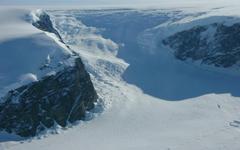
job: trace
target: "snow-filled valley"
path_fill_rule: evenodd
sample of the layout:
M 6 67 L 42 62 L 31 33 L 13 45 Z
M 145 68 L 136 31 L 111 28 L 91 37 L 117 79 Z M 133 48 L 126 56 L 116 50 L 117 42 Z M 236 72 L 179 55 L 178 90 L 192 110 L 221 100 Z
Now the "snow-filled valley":
M 0 150 L 18 150 L 39 149 L 43 150 L 66 149 L 72 150 L 81 149 L 93 150 L 97 149 L 114 150 L 193 150 L 224 150 L 228 149 L 235 150 L 240 150 L 240 96 L 239 92 L 240 78 L 238 64 L 228 68 L 220 68 L 195 62 L 191 60 L 184 61 L 174 58 L 173 49 L 163 44 L 162 40 L 175 33 L 201 25 L 209 25 L 215 23 L 222 23 L 229 26 L 240 21 L 234 8 L 203 9 L 198 11 L 190 8 L 180 9 L 116 9 L 47 10 L 55 27 L 66 45 L 58 41 L 54 35 L 35 29 L 28 20 L 29 14 L 40 11 L 32 10 L 0 10 L 0 29 L 1 33 L 0 38 L 0 98 L 9 90 L 27 82 L 35 81 L 46 75 L 52 73 L 52 69 L 43 71 L 38 69 L 47 62 L 54 71 L 61 69 L 59 62 L 64 63 L 64 66 L 71 65 L 72 61 L 66 56 L 76 53 L 80 55 L 87 70 L 91 74 L 91 79 L 99 97 L 99 102 L 104 108 L 97 108 L 88 114 L 89 119 L 85 121 L 80 121 L 74 125 L 69 125 L 66 130 L 60 127 L 48 133 L 29 139 L 23 139 L 4 132 L 0 134 Z M 9 34 L 4 33 L 7 28 Z M 209 38 L 213 33 L 209 31 Z M 8 68 L 15 68 L 13 71 Z

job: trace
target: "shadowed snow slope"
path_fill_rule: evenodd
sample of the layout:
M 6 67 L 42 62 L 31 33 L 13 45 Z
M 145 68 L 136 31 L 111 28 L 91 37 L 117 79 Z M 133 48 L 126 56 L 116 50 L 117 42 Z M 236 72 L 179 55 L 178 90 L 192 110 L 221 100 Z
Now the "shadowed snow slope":
M 83 122 L 79 125 L 67 130 L 60 130 L 61 134 L 55 135 L 48 135 L 47 138 L 42 138 L 25 141 L 21 144 L 17 142 L 4 142 L 0 144 L 0 148 L 14 150 L 25 150 L 32 149 L 51 150 L 56 149 L 61 150 L 65 149 L 72 150 L 81 149 L 94 150 L 98 149 L 103 150 L 191 150 L 215 150 L 224 149 L 239 150 L 240 130 L 239 126 L 240 114 L 240 101 L 237 93 L 239 79 L 239 75 L 232 75 L 225 70 L 221 71 L 212 71 L 212 68 L 208 69 L 187 64 L 177 60 L 173 56 L 167 49 L 161 45 L 157 44 L 166 34 L 162 23 L 166 24 L 178 21 L 184 19 L 200 17 L 207 13 L 187 13 L 171 10 L 140 10 L 118 9 L 111 9 L 109 10 L 83 10 L 49 11 L 62 38 L 74 51 L 80 54 L 83 61 L 90 74 L 99 97 L 103 101 L 105 108 L 103 113 L 94 119 L 88 122 Z M 183 100 L 181 101 L 165 101 L 167 100 Z M 128 83 L 134 84 L 138 86 L 135 86 Z
M 0 23 L 1 26 L 0 31 L 2 33 L 0 36 L 0 53 L 1 51 L 0 60 L 0 98 L 5 95 L 8 91 L 30 82 L 36 81 L 47 74 L 54 73 L 51 71 L 57 71 L 64 66 L 60 67 L 60 63 L 68 59 L 71 52 L 62 44 L 58 40 L 55 36 L 49 33 L 49 37 L 45 33 L 35 28 L 31 23 L 26 21 L 28 18 L 26 17 L 30 14 L 30 10 L 9 10 L 3 8 L 0 12 L 3 15 L 0 15 L 1 22 Z

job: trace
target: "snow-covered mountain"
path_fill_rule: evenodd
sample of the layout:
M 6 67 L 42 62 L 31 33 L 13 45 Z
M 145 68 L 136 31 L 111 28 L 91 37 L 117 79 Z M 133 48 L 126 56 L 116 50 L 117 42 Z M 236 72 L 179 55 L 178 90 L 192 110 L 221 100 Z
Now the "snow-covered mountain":
M 0 89 L 0 130 L 8 133 L 12 133 L 24 137 L 34 136 L 44 131 L 48 128 L 52 128 L 58 125 L 64 127 L 81 119 L 84 119 L 86 111 L 94 108 L 94 104 L 97 100 L 97 95 L 90 79 L 89 75 L 86 71 L 84 66 L 79 56 L 68 48 L 62 40 L 56 29 L 53 26 L 49 16 L 44 12 L 40 10 L 34 11 L 30 14 L 30 12 L 18 11 L 14 10 L 11 15 L 15 16 L 21 14 L 22 22 L 16 20 L 18 22 L 18 26 L 14 30 L 20 30 L 26 26 L 32 30 L 36 27 L 40 31 L 34 31 L 29 36 L 19 34 L 17 38 L 11 37 L 0 43 L 1 59 L 0 71 L 1 75 Z M 3 19 L 3 25 L 8 23 L 8 19 Z M 3 14 L 8 12 L 3 10 Z
M 3 133 L 0 139 L 3 139 L 0 148 L 13 150 L 40 149 L 48 150 L 57 149 L 87 149 L 91 150 L 100 149 L 143 150 L 147 149 L 156 150 L 183 150 L 188 149 L 201 150 L 209 149 L 213 150 L 224 149 L 238 150 L 240 146 L 239 142 L 240 138 L 240 111 L 239 86 L 240 81 L 238 61 L 238 26 L 239 20 L 236 9 L 224 7 L 220 8 L 204 9 L 197 11 L 191 8 L 167 9 L 117 9 L 47 10 L 46 14 L 50 16 L 54 29 L 39 28 L 49 33 L 43 35 L 49 42 L 55 39 L 53 43 L 61 46 L 72 55 L 80 55 L 82 61 L 91 78 L 92 83 L 104 108 L 94 109 L 99 113 L 91 114 L 91 120 L 81 122 L 72 128 L 68 126 L 58 129 L 59 134 L 44 134 L 45 137 L 18 142 L 19 139 Z M 20 20 L 27 28 L 34 29 L 28 19 Z M 12 15 L 19 19 L 18 15 L 27 13 L 22 12 Z M 40 80 L 41 73 L 33 72 Z M 18 78 L 9 77 L 15 83 Z M 5 88 L 7 84 L 0 84 Z M 25 48 L 27 45 L 20 42 Z M 63 62 L 65 59 L 56 59 Z M 37 28 L 43 23 L 38 23 Z M 228 57 L 229 53 L 233 57 Z M 45 62 L 45 59 L 40 62 Z

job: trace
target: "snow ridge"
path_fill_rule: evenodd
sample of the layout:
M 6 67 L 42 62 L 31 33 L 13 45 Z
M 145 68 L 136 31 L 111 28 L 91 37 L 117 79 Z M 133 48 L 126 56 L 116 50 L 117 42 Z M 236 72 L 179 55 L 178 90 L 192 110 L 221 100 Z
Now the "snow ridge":
M 54 33 L 50 33 L 39 30 L 35 33 L 36 27 L 27 25 L 27 27 L 34 31 L 31 35 L 19 37 L 18 38 L 12 37 L 11 39 L 1 42 L 0 43 L 0 51 L 1 49 L 0 61 L 1 65 L 0 66 L 0 75 L 2 79 L 0 82 L 0 97 L 4 96 L 8 91 L 14 89 L 23 85 L 30 82 L 25 80 L 30 73 L 35 78 L 40 79 L 45 76 L 53 74 L 61 70 L 66 66 L 73 66 L 74 62 L 74 58 L 70 57 L 73 54 L 59 38 Z M 22 26 L 25 26 L 26 22 L 25 18 L 28 15 L 27 12 L 20 12 L 25 14 L 21 21 L 25 20 L 24 23 L 19 23 L 17 28 L 14 30 L 21 30 Z M 38 9 L 35 16 L 31 22 L 38 20 L 36 16 L 44 12 L 39 10 Z M 35 13 L 31 12 L 33 17 Z

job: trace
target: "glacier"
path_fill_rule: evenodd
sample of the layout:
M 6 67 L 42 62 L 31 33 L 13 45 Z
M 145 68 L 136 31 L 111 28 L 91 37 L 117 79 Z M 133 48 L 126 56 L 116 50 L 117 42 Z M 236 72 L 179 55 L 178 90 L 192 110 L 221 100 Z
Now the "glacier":
M 94 119 L 87 121 L 81 121 L 78 125 L 71 127 L 67 130 L 59 129 L 60 134 L 48 134 L 42 137 L 30 139 L 20 142 L 11 139 L 0 142 L 0 148 L 13 150 L 40 149 L 48 150 L 57 149 L 84 149 L 95 150 L 96 148 L 110 150 L 115 149 L 160 150 L 158 149 L 172 150 L 176 149 L 180 150 L 191 149 L 199 150 L 208 149 L 214 150 L 225 149 L 238 150 L 240 137 L 239 131 L 240 109 L 240 104 L 238 92 L 240 77 L 235 68 L 219 68 L 196 64 L 192 62 L 184 62 L 175 58 L 170 48 L 159 43 L 171 34 L 179 32 L 200 24 L 209 24 L 226 20 L 232 23 L 240 21 L 232 9 L 224 8 L 196 11 L 189 8 L 177 9 L 104 9 L 76 10 L 47 10 L 64 42 L 75 52 L 79 54 L 87 70 L 90 74 L 93 84 L 104 107 L 102 112 L 94 114 Z

